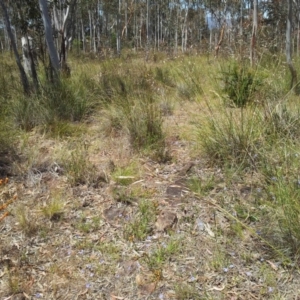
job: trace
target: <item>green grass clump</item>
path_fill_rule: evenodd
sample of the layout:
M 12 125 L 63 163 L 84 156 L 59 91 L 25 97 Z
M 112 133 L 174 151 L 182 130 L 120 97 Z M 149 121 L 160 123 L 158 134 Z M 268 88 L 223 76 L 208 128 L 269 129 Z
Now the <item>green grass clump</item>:
M 30 210 L 22 205 L 21 205 L 16 208 L 15 213 L 16 218 L 21 229 L 27 236 L 32 236 L 42 227 L 38 223 L 37 219 Z
M 64 167 L 66 171 L 67 176 L 70 183 L 73 186 L 84 184 L 90 185 L 95 184 L 97 180 L 97 176 L 95 167 L 89 160 L 87 148 L 83 145 L 78 144 L 75 149 L 71 150 L 69 157 L 64 157 L 63 162 Z
M 266 230 L 268 237 L 274 245 L 289 255 L 298 255 L 300 248 L 300 232 L 299 228 L 300 220 L 300 182 L 297 169 L 300 165 L 297 161 L 297 157 L 290 158 L 290 163 L 292 165 L 288 170 L 280 169 L 282 168 L 273 166 L 274 170 L 272 177 L 267 178 L 267 190 L 269 197 L 267 204 L 269 208 L 269 217 L 272 223 L 276 225 L 272 230 Z M 288 164 L 283 164 L 283 168 Z
M 166 263 L 172 256 L 177 254 L 180 250 L 180 246 L 179 241 L 176 240 L 172 240 L 167 243 L 163 242 L 162 243 L 162 244 L 158 246 L 154 250 L 150 255 L 145 258 L 147 264 L 149 268 L 149 269 L 153 270 L 157 269 L 161 269 L 164 263 Z
M 182 283 L 175 286 L 175 296 L 177 300 L 181 300 L 192 299 L 198 300 L 203 299 L 199 294 L 199 290 L 192 284 L 191 284 Z
M 271 105 L 265 109 L 265 121 L 266 125 L 265 127 L 266 131 L 265 133 L 268 137 L 270 139 L 297 141 L 300 135 L 300 112 L 297 106 L 295 109 L 288 107 L 284 102 L 283 104 Z
M 201 80 L 201 74 L 203 70 L 201 70 L 201 66 L 197 65 L 194 61 L 187 60 L 183 66 L 182 65 L 175 71 L 176 75 L 175 76 L 177 83 L 177 89 L 178 97 L 183 100 L 189 100 L 191 101 L 199 99 L 203 94 L 203 90 L 202 86 L 203 84 Z
M 130 139 L 131 144 L 133 148 L 138 150 L 144 148 L 151 147 L 153 148 L 160 147 L 164 140 L 164 135 L 162 127 L 163 119 L 158 105 L 156 101 L 151 97 L 143 97 L 138 101 L 134 102 L 132 106 L 128 107 L 130 109 L 125 112 L 127 124 L 126 124 Z
M 104 112 L 105 117 L 104 126 L 104 132 L 107 134 L 115 132 L 125 132 L 128 136 L 132 149 L 138 152 L 144 151 L 148 152 L 153 159 L 163 162 L 169 160 L 168 150 L 166 149 L 165 136 L 163 129 L 163 117 L 161 107 L 157 100 L 151 96 L 141 93 L 137 99 L 132 98 L 116 99 L 114 103 L 109 106 Z
M 139 203 L 138 204 L 138 211 L 136 215 L 132 221 L 126 225 L 125 229 L 124 230 L 124 235 L 125 239 L 132 241 L 139 241 L 144 240 L 147 236 L 151 234 L 152 230 L 152 227 L 156 217 L 156 209 L 155 204 L 148 200 L 141 199 Z
M 209 191 L 213 190 L 215 186 L 216 182 L 215 181 L 214 175 L 211 176 L 206 178 L 200 178 L 197 176 L 193 176 L 188 179 L 188 186 L 191 191 L 199 195 L 205 195 L 209 193 Z
M 228 70 L 221 71 L 221 82 L 224 84 L 223 91 L 229 98 L 235 106 L 239 107 L 243 107 L 252 101 L 254 92 L 258 89 L 259 85 L 261 85 L 261 80 L 257 77 L 257 73 L 245 64 L 239 65 L 235 62 L 229 65 Z
M 80 221 L 76 224 L 76 228 L 81 231 L 85 233 L 88 233 L 93 232 L 100 229 L 101 224 L 101 219 L 99 216 L 95 216 L 91 218 L 87 219 L 85 216 L 81 216 Z
M 50 201 L 44 206 L 41 209 L 44 216 L 52 221 L 60 220 L 63 214 L 63 210 L 64 206 L 62 199 L 62 195 L 60 194 L 56 194 L 58 195 L 53 195 Z
M 138 180 L 140 176 L 140 171 L 138 165 L 134 162 L 132 162 L 125 166 L 119 167 L 117 167 L 114 171 L 112 175 L 113 180 L 118 184 L 122 186 L 126 186 Z
M 198 126 L 199 128 L 199 142 L 205 154 L 212 164 L 223 166 L 229 165 L 238 167 L 255 168 L 259 155 L 259 150 L 261 146 L 261 131 L 262 121 L 260 115 L 256 113 L 255 109 L 247 112 L 242 109 L 232 111 L 225 108 L 217 112 L 212 112 L 210 117 Z
M 6 104 L 8 114 L 21 129 L 28 131 L 37 126 L 42 126 L 50 130 L 56 126 L 54 124 L 64 121 L 75 122 L 81 121 L 87 117 L 96 107 L 95 95 L 97 92 L 97 86 L 95 81 L 83 74 L 75 74 L 70 78 L 60 78 L 60 80 L 54 84 L 49 83 L 41 79 L 40 90 L 28 96 L 22 94 L 20 91 L 10 95 L 11 99 L 8 106 Z

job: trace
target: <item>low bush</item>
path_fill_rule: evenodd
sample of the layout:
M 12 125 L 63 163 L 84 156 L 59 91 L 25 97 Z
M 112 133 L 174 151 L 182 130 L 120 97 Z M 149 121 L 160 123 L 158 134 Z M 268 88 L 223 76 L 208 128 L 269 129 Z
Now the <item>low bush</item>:
M 261 84 L 261 80 L 257 76 L 256 72 L 245 64 L 239 65 L 235 62 L 230 64 L 227 70 L 221 70 L 221 81 L 223 85 L 223 91 L 228 97 L 233 104 L 238 107 L 243 107 L 253 101 L 253 97 L 252 97 L 254 93 L 258 88 Z

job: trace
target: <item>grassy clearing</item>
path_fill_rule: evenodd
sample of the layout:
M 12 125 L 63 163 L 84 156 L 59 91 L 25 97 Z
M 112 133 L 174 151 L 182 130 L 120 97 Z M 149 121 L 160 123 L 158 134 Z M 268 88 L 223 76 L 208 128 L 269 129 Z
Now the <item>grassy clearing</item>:
M 0 95 L 2 123 L 4 130 L 0 131 L 0 151 L 3 159 L 14 150 L 17 158 L 11 168 L 9 158 L 3 166 L 3 175 L 10 169 L 14 176 L 13 182 L 1 187 L 0 209 L 11 214 L 1 220 L 4 241 L 0 245 L 1 257 L 6 257 L 0 265 L 0 298 L 23 293 L 32 297 L 42 294 L 47 300 L 62 297 L 67 289 L 71 300 L 83 293 L 94 299 L 118 298 L 141 299 L 221 299 L 238 298 L 247 291 L 259 299 L 293 299 L 299 283 L 296 275 L 292 283 L 289 276 L 298 272 L 300 207 L 299 202 L 299 117 L 298 100 L 287 89 L 288 80 L 282 61 L 262 57 L 260 64 L 254 69 L 233 61 L 209 61 L 202 57 L 185 56 L 172 60 L 158 53 L 151 53 L 147 63 L 137 55 L 100 62 L 83 58 L 71 57 L 72 77 L 63 79 L 61 85 L 55 90 L 43 83 L 43 75 L 39 74 L 42 84 L 41 92 L 30 99 L 22 96 L 15 67 L 10 58 L 0 63 L 9 75 L 0 79 Z M 6 209 L 5 204 L 15 193 L 17 199 Z M 192 159 L 193 165 L 186 169 Z

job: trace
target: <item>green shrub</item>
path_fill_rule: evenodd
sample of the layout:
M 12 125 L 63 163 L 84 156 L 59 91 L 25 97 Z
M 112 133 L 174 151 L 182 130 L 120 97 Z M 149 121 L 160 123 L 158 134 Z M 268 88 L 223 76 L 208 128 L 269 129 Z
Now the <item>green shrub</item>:
M 235 106 L 239 107 L 243 107 L 252 101 L 252 95 L 258 88 L 261 83 L 256 77 L 255 71 L 249 67 L 245 65 L 239 65 L 236 63 L 232 63 L 234 64 L 229 65 L 228 70 L 221 71 L 221 80 L 224 86 L 223 91 L 229 98 Z

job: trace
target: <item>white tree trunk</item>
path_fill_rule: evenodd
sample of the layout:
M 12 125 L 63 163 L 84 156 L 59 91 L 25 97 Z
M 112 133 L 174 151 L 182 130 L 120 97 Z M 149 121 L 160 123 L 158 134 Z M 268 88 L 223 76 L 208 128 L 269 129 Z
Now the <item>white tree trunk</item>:
M 86 52 L 86 43 L 85 30 L 82 18 L 81 20 L 81 24 L 82 36 L 82 42 L 83 52 Z
M 39 4 L 41 11 L 41 13 L 45 30 L 45 33 L 46 41 L 50 57 L 51 63 L 53 68 L 58 75 L 60 68 L 60 67 L 58 55 L 55 47 L 53 39 L 53 35 L 50 17 L 49 18 L 49 13 L 47 4 L 47 0 L 39 0 Z
M 29 94 L 30 90 L 29 82 L 23 67 L 21 63 L 20 57 L 17 49 L 13 34 L 11 30 L 11 27 L 9 18 L 7 10 L 3 0 L 0 0 L 0 8 L 1 6 L 3 12 L 3 16 L 5 21 L 7 33 L 10 39 L 12 48 L 14 53 L 15 57 L 19 70 L 23 87 L 24 91 L 25 94 Z
M 89 17 L 89 21 L 90 37 L 90 51 L 92 50 L 93 40 L 93 30 L 92 17 L 92 13 L 90 9 L 88 12 Z
M 253 21 L 252 32 L 250 48 L 250 60 L 252 67 L 255 63 L 256 57 L 255 49 L 256 50 L 257 31 L 258 25 L 258 0 L 254 0 L 253 3 Z
M 121 27 L 120 22 L 121 6 L 121 0 L 119 0 L 118 12 L 117 17 L 117 55 L 120 56 L 121 52 Z
M 292 32 L 292 15 L 293 17 L 292 7 L 293 3 L 292 0 L 288 0 L 287 3 L 287 16 L 286 35 L 286 58 L 288 66 L 290 70 L 291 76 L 291 89 L 293 88 L 295 89 L 295 93 L 298 94 L 299 92 L 298 84 L 297 79 L 297 72 L 293 65 L 292 58 L 292 51 L 291 46 L 292 40 L 291 42 Z
M 23 64 L 25 72 L 32 78 L 36 91 L 37 91 L 39 87 L 36 69 L 37 61 L 34 54 L 32 39 L 26 35 L 21 38 L 22 49 L 23 55 Z

